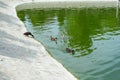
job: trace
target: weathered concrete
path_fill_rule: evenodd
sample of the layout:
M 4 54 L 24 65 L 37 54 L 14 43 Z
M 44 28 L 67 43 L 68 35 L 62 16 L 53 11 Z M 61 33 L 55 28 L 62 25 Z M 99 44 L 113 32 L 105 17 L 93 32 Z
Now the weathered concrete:
M 31 38 L 25 37 L 23 34 L 26 30 L 25 26 L 19 19 L 16 14 L 15 6 L 20 5 L 20 4 L 32 2 L 31 0 L 0 0 L 0 80 L 78 80 L 65 69 L 61 64 L 51 57 L 45 49 L 40 43 L 35 40 Z M 48 1 L 49 2 L 55 2 L 58 4 L 56 1 L 65 2 L 63 1 L 74 1 L 72 0 L 43 0 L 33 0 L 33 2 L 44 2 L 45 4 L 42 3 L 41 5 L 44 5 L 45 8 Z M 115 6 L 116 1 L 117 0 L 99 0 L 102 1 L 114 1 L 115 3 L 109 4 L 105 4 L 110 6 L 113 5 Z M 66 4 L 61 3 L 65 6 L 72 7 L 68 2 L 64 3 Z M 17 8 L 19 10 L 25 8 L 26 4 L 25 6 Z M 89 0 L 74 0 L 77 1 L 91 1 Z M 88 4 L 84 5 L 82 4 L 85 8 Z M 54 3 L 55 7 L 57 7 L 56 3 L 55 5 Z M 97 0 L 91 0 L 94 1 L 99 1 Z M 51 7 L 50 5 L 47 7 Z M 33 7 L 32 5 L 31 9 Z M 80 6 L 79 4 L 78 6 Z M 99 6 L 101 6 L 100 4 Z M 75 3 L 76 5 L 76 2 Z
M 52 2 L 54 1 L 45 2 L 47 1 L 41 2 L 37 2 L 27 3 L 20 5 L 15 8 L 18 10 L 26 9 L 41 8 L 82 8 L 95 7 L 99 8 L 104 7 L 116 7 L 117 5 L 116 6 L 117 2 L 118 1 L 113 0 L 115 1 L 112 0 L 108 1 L 110 0 L 106 1 L 103 1 L 99 0 L 95 1 L 91 0 L 93 1 L 90 0 L 86 1 L 78 0 L 80 1 L 76 0 L 78 1 L 74 0 L 76 1 L 69 1 L 63 0 L 65 1 L 61 0 L 62 1 L 59 0 L 57 1 Z
M 45 49 L 40 43 L 33 39 L 25 36 L 23 34 L 26 30 L 26 29 L 24 25 L 19 19 L 16 14 L 16 12 L 15 7 L 19 4 L 25 3 L 26 2 L 30 2 L 30 0 L 1 0 L 0 3 L 0 80 L 75 80 L 77 79 L 61 65 L 61 64 L 51 57 Z

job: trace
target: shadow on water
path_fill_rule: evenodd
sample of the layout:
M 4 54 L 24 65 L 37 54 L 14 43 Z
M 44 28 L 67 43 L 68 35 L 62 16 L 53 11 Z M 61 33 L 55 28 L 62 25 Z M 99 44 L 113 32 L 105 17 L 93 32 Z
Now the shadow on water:
M 49 50 L 52 56 L 58 60 L 80 80 L 109 80 L 109 75 L 113 75 L 115 76 L 111 76 L 113 80 L 114 79 L 119 80 L 117 74 L 115 78 L 116 73 L 120 73 L 120 68 L 117 67 L 120 60 L 116 57 L 119 56 L 119 51 L 118 47 L 120 47 L 119 43 L 120 35 L 120 26 L 119 15 L 117 19 L 116 18 L 116 9 L 114 8 L 100 8 L 102 9 L 94 8 L 82 8 L 80 9 L 49 9 L 41 10 L 43 9 L 37 10 L 26 10 L 18 12 L 18 15 L 23 22 L 24 20 L 24 22 L 28 29 L 30 31 L 34 34 L 37 40 L 43 43 L 45 47 Z M 71 49 L 75 50 L 75 55 L 74 55 L 67 53 L 65 49 L 68 47 Z M 56 42 L 50 40 L 50 36 L 53 36 L 58 38 L 57 43 L 54 43 Z M 114 61 L 113 60 L 117 61 L 115 65 Z M 113 69 L 112 71 L 110 70 Z

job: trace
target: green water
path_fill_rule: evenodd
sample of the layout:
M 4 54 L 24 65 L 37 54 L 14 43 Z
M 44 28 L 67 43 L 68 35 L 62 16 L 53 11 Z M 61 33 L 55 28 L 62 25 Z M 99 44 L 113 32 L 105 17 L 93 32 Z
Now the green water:
M 116 19 L 116 9 L 114 8 L 99 8 L 101 9 L 95 8 L 83 8 L 79 9 L 39 9 L 25 10 L 17 12 L 18 13 L 18 17 L 24 22 L 28 30 L 29 31 L 33 33 L 36 39 L 42 43 L 47 49 L 51 55 L 52 56 L 65 66 L 70 72 L 80 80 L 120 80 L 120 75 L 119 77 L 120 71 L 120 26 L 119 15 Z M 73 56 L 71 53 L 67 53 L 66 51 L 66 47 L 68 47 L 75 50 L 75 54 Z M 57 42 L 57 43 L 53 41 L 50 40 L 50 36 L 58 37 Z M 64 36 L 64 38 L 61 37 Z

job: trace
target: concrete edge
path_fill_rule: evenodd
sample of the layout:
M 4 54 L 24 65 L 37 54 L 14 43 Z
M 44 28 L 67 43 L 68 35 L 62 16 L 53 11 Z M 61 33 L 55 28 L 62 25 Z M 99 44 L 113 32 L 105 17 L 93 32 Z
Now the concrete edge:
M 47 1 L 49 2 L 32 2 L 21 4 L 17 6 L 16 5 L 16 10 L 19 11 L 25 9 L 29 9 L 40 8 L 44 9 L 42 8 L 84 8 L 95 7 L 99 8 L 108 7 L 116 7 L 117 5 L 117 1 L 54 1 L 56 2 L 50 1 L 51 2 Z

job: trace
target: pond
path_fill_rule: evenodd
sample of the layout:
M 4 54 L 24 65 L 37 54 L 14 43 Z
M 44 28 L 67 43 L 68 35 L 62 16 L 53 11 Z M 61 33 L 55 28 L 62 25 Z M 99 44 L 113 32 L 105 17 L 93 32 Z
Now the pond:
M 28 31 L 32 32 L 32 33 L 35 37 L 35 39 L 41 42 L 46 48 L 52 57 L 53 57 L 61 63 L 62 63 L 64 67 L 80 80 L 119 80 L 120 78 L 119 73 L 120 75 L 120 20 L 119 22 L 120 17 L 118 15 L 116 19 L 116 9 L 114 8 L 62 8 L 58 9 L 53 8 L 55 9 L 28 9 L 20 11 L 17 12 L 18 17 L 24 22 L 26 26 Z M 54 38 L 58 38 L 54 40 L 51 40 L 51 36 L 56 37 Z M 75 53 L 73 55 L 71 51 L 72 49 Z M 66 48 L 70 48 L 67 51 Z

